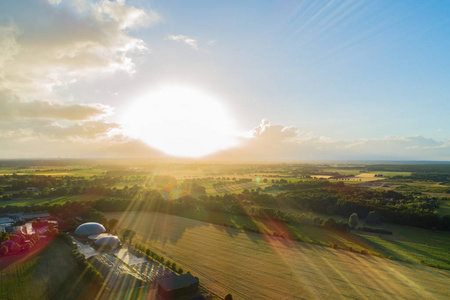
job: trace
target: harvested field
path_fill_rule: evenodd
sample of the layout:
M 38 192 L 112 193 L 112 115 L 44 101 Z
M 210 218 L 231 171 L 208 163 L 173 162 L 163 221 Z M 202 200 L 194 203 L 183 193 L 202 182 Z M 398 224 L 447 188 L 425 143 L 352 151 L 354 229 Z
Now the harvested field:
M 134 229 L 137 233 L 135 240 L 146 245 L 156 252 L 175 262 L 185 270 L 200 278 L 201 283 L 219 295 L 230 293 L 236 298 L 249 299 L 310 299 L 314 298 L 396 299 L 450 299 L 450 292 L 448 288 L 450 281 L 450 272 L 422 266 L 405 264 L 394 261 L 328 248 L 245 232 L 239 230 L 175 216 L 156 213 L 124 212 L 106 214 L 108 218 L 118 218 L 121 226 Z
M 357 180 L 360 180 L 364 182 L 369 181 L 376 181 L 386 179 L 383 177 L 375 177 L 376 174 L 374 173 L 363 173 L 359 174 L 354 177 L 356 181 Z

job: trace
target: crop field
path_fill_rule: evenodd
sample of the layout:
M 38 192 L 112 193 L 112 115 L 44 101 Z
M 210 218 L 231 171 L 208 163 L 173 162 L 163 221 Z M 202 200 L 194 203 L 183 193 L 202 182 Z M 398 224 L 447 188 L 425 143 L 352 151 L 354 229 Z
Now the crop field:
M 357 180 L 366 181 L 373 181 L 385 179 L 382 177 L 375 177 L 376 174 L 374 173 L 362 173 L 355 176 L 356 181 Z
M 299 224 L 284 224 L 278 221 L 272 220 L 273 221 L 250 218 L 249 216 L 205 211 L 203 214 L 192 216 L 187 210 L 182 216 L 195 219 L 202 221 L 240 229 L 246 226 L 267 234 L 272 235 L 276 232 L 286 237 L 300 238 L 303 242 L 328 246 L 332 247 L 335 243 L 340 248 L 348 250 L 351 246 L 353 251 L 359 252 L 364 249 L 368 250 L 376 256 L 389 257 L 404 261 L 438 267 L 444 269 L 450 270 L 450 260 L 448 257 L 448 249 L 450 249 L 450 237 L 446 232 L 426 230 L 412 227 L 387 224 L 381 224 L 377 227 L 392 231 L 392 235 L 381 235 L 357 230 L 350 233 L 346 233 L 323 229 L 323 228 L 311 225 Z M 317 216 L 323 218 L 329 217 L 322 214 L 310 213 L 313 217 Z M 347 221 L 348 218 L 333 216 L 336 220 Z M 301 211 L 293 210 L 286 211 L 301 213 Z M 364 222 L 359 225 L 364 226 Z
M 439 207 L 437 211 L 439 215 L 443 216 L 446 215 L 450 215 L 450 200 L 441 200 L 440 199 L 439 204 L 440 202 Z M 449 195 L 448 197 L 450 197 Z
M 398 176 L 407 176 L 411 175 L 411 172 L 402 172 L 386 171 L 382 170 L 368 173 L 365 172 L 363 167 L 362 165 L 360 169 L 351 169 L 351 170 L 343 168 L 338 168 L 340 167 L 334 168 L 325 169 L 322 171 L 329 172 L 337 172 L 343 175 L 353 175 L 358 176 L 356 175 L 371 174 L 381 174 L 385 177 Z
M 230 292 L 234 297 L 245 299 L 309 299 L 313 298 L 402 299 L 448 299 L 450 295 L 448 287 L 450 280 L 450 272 L 424 266 L 412 265 L 375 257 L 298 242 L 255 233 L 243 232 L 237 229 L 207 223 L 175 216 L 155 213 L 124 212 L 126 213 L 108 213 L 106 217 L 120 219 L 120 225 L 136 230 L 137 234 L 135 240 L 146 245 L 154 251 L 174 261 L 186 271 L 190 271 L 195 276 L 199 276 L 201 282 L 220 296 Z
M 268 183 L 248 182 L 249 183 L 236 184 L 225 186 L 224 187 L 207 189 L 206 192 L 208 194 L 214 194 L 233 193 L 237 193 L 241 192 L 245 189 L 254 189 L 259 188 L 257 187 L 263 188 L 270 185 L 272 185 Z
M 18 300 L 27 299 L 93 299 L 98 291 L 88 280 L 84 278 L 82 273 L 71 254 L 72 249 L 64 242 L 56 238 L 43 250 L 31 259 L 25 262 L 19 261 L 0 271 L 0 299 L 16 299 Z M 12 256 L 1 257 L 2 261 Z
M 94 195 L 66 195 L 68 196 L 53 197 L 33 199 L 28 198 L 22 199 L 16 199 L 8 201 L 0 202 L 0 208 L 8 205 L 17 206 L 27 206 L 37 204 L 48 204 L 52 205 L 57 204 L 62 204 L 68 201 L 84 201 L 95 200 L 99 198 L 98 196 Z M 107 196 L 103 198 L 108 198 Z
M 0 168 L 0 175 L 10 175 L 14 174 L 21 175 L 34 175 L 57 176 L 64 176 L 85 177 L 89 177 L 103 175 L 106 171 L 101 169 L 83 168 L 71 168 L 49 167 L 43 168 Z

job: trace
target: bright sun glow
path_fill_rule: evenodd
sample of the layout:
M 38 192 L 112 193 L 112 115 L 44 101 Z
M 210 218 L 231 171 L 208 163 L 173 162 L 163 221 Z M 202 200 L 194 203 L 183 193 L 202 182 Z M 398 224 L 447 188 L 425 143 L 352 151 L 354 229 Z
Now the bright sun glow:
M 146 94 L 132 105 L 124 116 L 123 123 L 128 135 L 140 139 L 149 145 L 171 155 L 185 157 L 199 157 L 213 153 L 219 150 L 231 147 L 236 144 L 235 137 L 234 123 L 223 105 L 218 100 L 211 96 L 193 88 L 176 86 L 168 86 Z

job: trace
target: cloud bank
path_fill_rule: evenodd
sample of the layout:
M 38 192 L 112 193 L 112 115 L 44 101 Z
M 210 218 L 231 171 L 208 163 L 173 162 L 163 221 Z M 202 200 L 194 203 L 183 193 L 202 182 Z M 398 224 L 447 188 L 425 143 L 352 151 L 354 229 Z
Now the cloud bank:
M 294 161 L 317 160 L 443 160 L 450 160 L 450 141 L 437 141 L 420 136 L 405 137 L 395 136 L 389 136 L 381 138 L 346 140 L 336 140 L 328 137 L 318 136 L 310 132 L 302 132 L 297 127 L 272 124 L 264 118 L 261 123 L 240 140 L 240 146 L 212 155 L 207 159 L 218 160 L 259 161 Z
M 8 3 L 3 3 L 3 19 L 8 20 L 0 24 L 0 88 L 11 90 L 25 100 L 29 100 L 29 96 L 49 96 L 54 87 L 71 83 L 79 79 L 104 73 L 113 73 L 119 71 L 134 72 L 134 66 L 131 55 L 137 52 L 144 52 L 149 51 L 143 40 L 129 36 L 128 30 L 141 26 L 158 22 L 160 18 L 154 11 L 148 12 L 126 5 L 123 1 L 112 2 L 108 1 L 101 1 L 97 2 L 68 0 L 55 4 L 43 1 L 12 1 Z
M 128 5 L 123 1 L 95 1 L 77 0 L 55 1 L 5 1 L 0 4 L 0 145 L 2 157 L 31 157 L 104 156 L 107 150 L 115 154 L 115 148 L 131 152 L 125 145 L 138 143 L 123 136 L 118 132 L 119 124 L 108 122 L 107 117 L 113 111 L 111 107 L 98 103 L 78 104 L 69 99 L 63 99 L 55 92 L 55 88 L 63 88 L 75 82 L 99 76 L 106 76 L 120 72 L 131 73 L 135 72 L 134 56 L 151 51 L 144 41 L 130 35 L 130 31 L 139 27 L 152 25 L 162 20 L 155 11 L 139 9 Z M 150 151 L 143 146 L 135 146 L 143 153 Z

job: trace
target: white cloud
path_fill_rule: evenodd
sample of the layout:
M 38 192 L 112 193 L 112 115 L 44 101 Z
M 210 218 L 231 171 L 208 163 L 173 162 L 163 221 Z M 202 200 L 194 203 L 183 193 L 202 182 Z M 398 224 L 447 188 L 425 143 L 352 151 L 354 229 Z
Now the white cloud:
M 438 141 L 420 136 L 407 137 L 395 136 L 390 136 L 382 138 L 346 140 L 335 140 L 328 137 L 318 136 L 311 133 L 301 132 L 297 127 L 272 124 L 265 118 L 262 122 L 241 140 L 240 146 L 216 154 L 208 158 L 215 159 L 258 161 L 262 160 L 281 161 L 322 160 L 375 160 L 379 159 L 388 160 L 450 160 L 450 141 Z
M 3 10 L 8 12 L 1 20 L 9 20 L 4 24 L 0 24 L 0 89 L 9 89 L 26 101 L 44 97 L 51 98 L 54 87 L 67 85 L 80 79 L 100 74 L 122 71 L 134 73 L 133 54 L 148 51 L 147 45 L 140 39 L 131 36 L 126 30 L 159 22 L 161 19 L 155 11 L 146 11 L 129 6 L 122 1 L 111 2 L 105 1 L 92 2 L 84 0 L 70 0 L 61 2 L 54 1 L 50 3 L 41 1 L 13 1 Z
M 197 41 L 191 37 L 183 35 L 169 35 L 167 38 L 168 40 L 177 41 L 183 42 L 190 47 L 195 50 L 199 50 Z
M 63 1 L 61 0 L 48 0 L 49 3 L 53 5 L 58 5 Z
M 89 155 L 99 156 L 101 152 L 109 149 L 120 156 L 118 148 L 134 153 L 127 145 L 137 144 L 118 133 L 119 125 L 105 120 L 113 108 L 98 103 L 78 104 L 72 98 L 68 104 L 56 94 L 55 87 L 67 87 L 74 82 L 120 72 L 132 73 L 135 71 L 134 58 L 149 51 L 144 41 L 131 35 L 131 30 L 143 26 L 151 25 L 161 21 L 160 17 L 155 11 L 139 9 L 128 5 L 124 1 L 50 0 L 46 1 L 25 0 L 21 1 L 0 1 L 0 157 L 47 157 Z M 145 152 L 145 147 L 137 147 Z
M 17 27 L 11 25 L 7 26 L 0 26 L 0 67 L 2 67 L 1 74 L 3 78 L 5 76 L 3 68 L 4 64 L 15 56 L 19 50 L 19 47 L 16 40 L 16 35 L 20 33 Z
M 0 147 L 2 150 L 2 158 L 55 158 L 59 157 L 64 158 L 118 158 L 122 157 L 126 158 L 163 157 L 162 153 L 150 148 L 140 141 L 125 138 L 122 136 L 117 136 L 106 138 L 97 138 L 104 135 L 96 135 L 92 138 L 86 139 L 86 135 L 79 131 L 84 126 L 73 129 L 67 129 L 75 133 L 68 137 L 64 132 L 65 139 L 61 139 L 56 132 L 50 137 L 39 134 L 28 132 L 28 129 L 19 131 L 15 130 L 13 135 L 6 135 L 4 131 L 0 131 Z M 97 125 L 91 124 L 92 127 L 98 127 Z M 20 137 L 16 136 L 19 132 Z M 45 138 L 45 142 L 41 141 Z
M 52 103 L 44 101 L 38 101 L 22 102 L 11 96 L 11 94 L 3 93 L 0 90 L 0 118 L 1 122 L 18 120 L 23 119 L 50 119 L 71 121 L 82 120 L 88 120 L 100 117 L 106 114 L 110 111 L 110 107 L 99 104 L 92 104 L 88 105 L 74 104 Z

